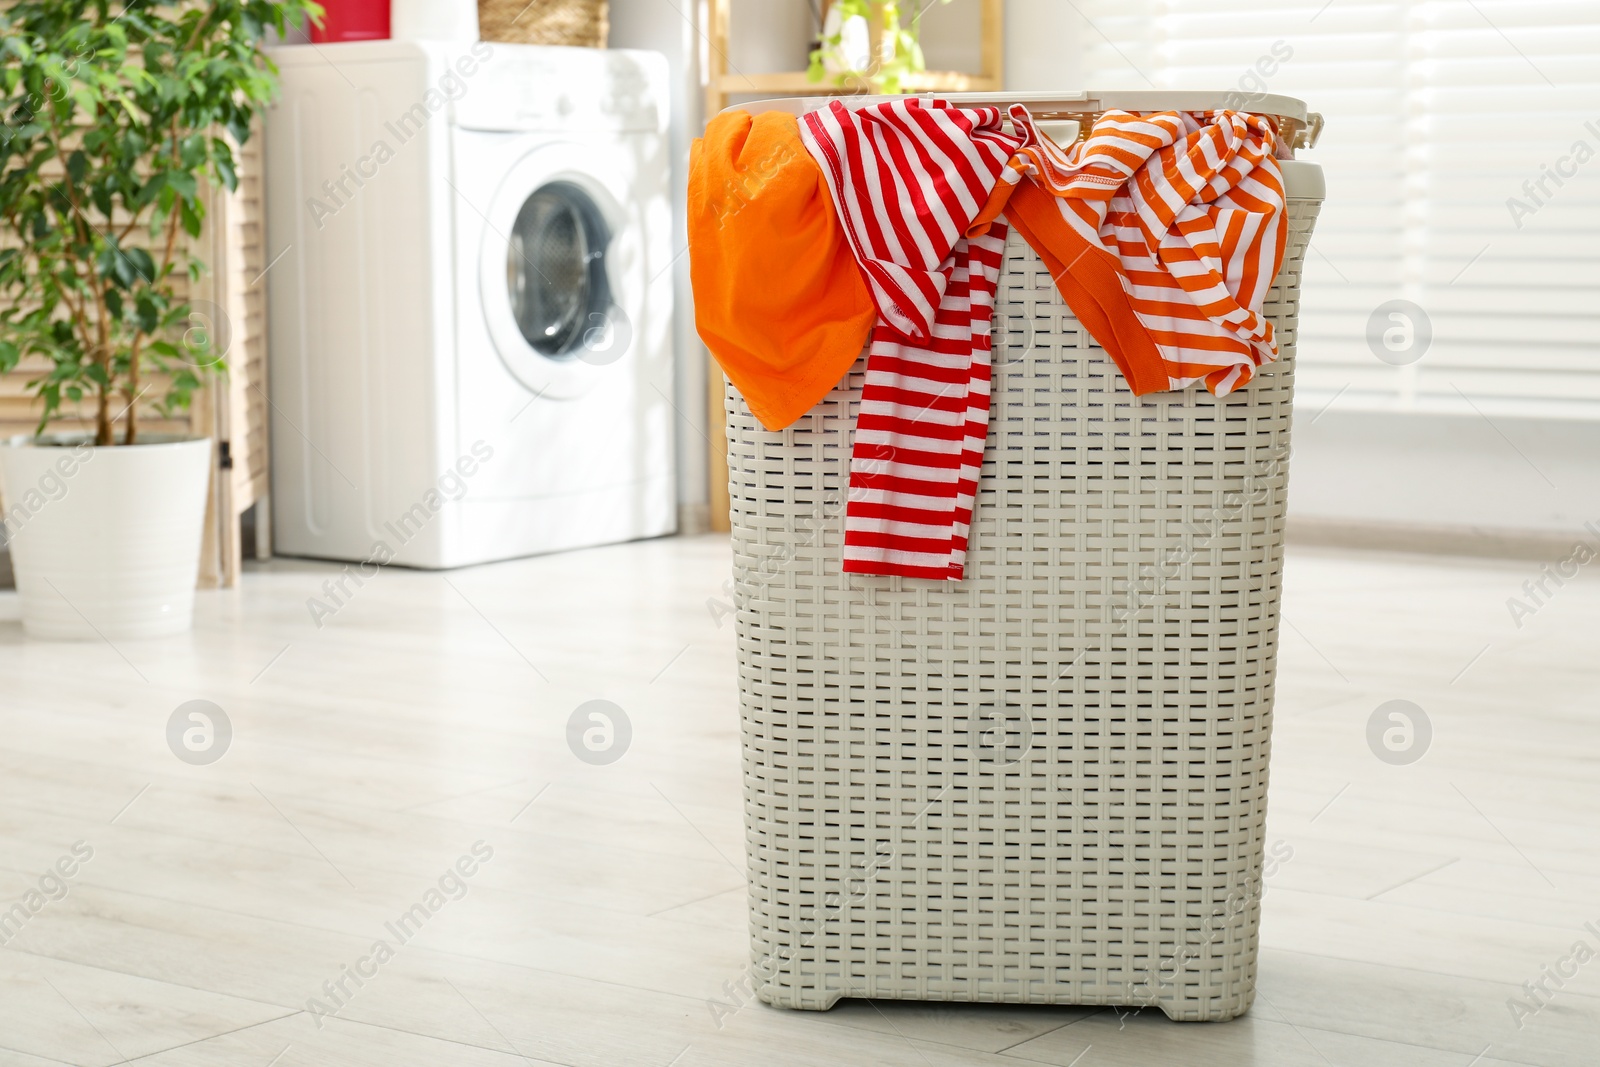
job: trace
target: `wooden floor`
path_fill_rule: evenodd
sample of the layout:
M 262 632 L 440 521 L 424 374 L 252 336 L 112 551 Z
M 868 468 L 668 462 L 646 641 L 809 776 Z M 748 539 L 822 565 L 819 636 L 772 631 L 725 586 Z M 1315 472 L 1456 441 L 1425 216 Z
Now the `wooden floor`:
M 729 571 L 727 541 L 710 537 L 647 543 L 448 573 L 387 572 L 357 588 L 319 629 L 307 605 L 337 568 L 283 560 L 250 572 L 239 591 L 201 593 L 194 635 L 165 643 L 69 646 L 24 641 L 13 594 L 0 595 L 0 910 L 0 1067 L 77 1064 L 369 1067 L 895 1065 L 1304 1065 L 1436 1067 L 1600 1064 L 1600 768 L 1600 564 L 1558 590 L 1518 629 L 1505 605 L 1538 566 L 1300 550 L 1290 557 L 1268 840 L 1291 855 L 1266 882 L 1259 995 L 1249 1016 L 1227 1024 L 1173 1024 L 1155 1012 L 846 1002 L 822 1015 L 750 1006 L 713 1018 L 745 964 L 740 783 L 732 625 L 709 612 Z M 614 701 L 632 721 L 630 750 L 610 766 L 582 763 L 566 744 L 569 715 L 593 698 Z M 1384 763 L 1367 744 L 1368 717 L 1391 699 L 1414 701 L 1432 720 L 1432 747 L 1412 766 Z M 227 755 L 209 766 L 180 761 L 167 744 L 168 717 L 195 698 L 221 706 L 234 731 Z M 1522 986 L 1544 981 L 1538 1012 Z M 405 942 L 390 928 L 409 911 Z

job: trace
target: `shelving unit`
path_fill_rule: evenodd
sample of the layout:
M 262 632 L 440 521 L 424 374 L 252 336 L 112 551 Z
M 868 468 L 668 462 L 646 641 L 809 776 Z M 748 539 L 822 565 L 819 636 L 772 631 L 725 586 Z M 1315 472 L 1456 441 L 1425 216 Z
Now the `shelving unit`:
M 804 71 L 746 74 L 730 71 L 728 61 L 732 22 L 732 0 L 708 0 L 708 68 L 705 75 L 707 119 L 726 108 L 734 95 L 785 96 L 812 95 L 838 95 L 865 91 L 865 84 L 838 86 L 830 79 L 812 83 Z M 980 72 L 928 71 L 904 79 L 906 93 L 1000 91 L 1003 87 L 1003 36 L 1004 0 L 980 0 Z M 824 16 L 831 3 L 823 2 Z

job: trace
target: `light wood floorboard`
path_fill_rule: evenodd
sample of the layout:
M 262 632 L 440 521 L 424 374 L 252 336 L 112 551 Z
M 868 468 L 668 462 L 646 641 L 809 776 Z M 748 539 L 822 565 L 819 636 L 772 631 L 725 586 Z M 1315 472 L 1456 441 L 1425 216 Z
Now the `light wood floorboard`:
M 747 1006 L 722 1019 L 710 1010 L 745 964 L 742 807 L 732 623 L 709 610 L 729 572 L 727 539 L 709 536 L 651 542 L 439 574 L 390 571 L 367 583 L 319 628 L 305 605 L 340 569 L 284 559 L 250 569 L 238 590 L 202 592 L 194 634 L 166 642 L 63 645 L 24 640 L 13 593 L 0 597 L 0 906 L 22 900 L 78 841 L 94 853 L 21 927 L 0 936 L 0 1067 L 119 1064 L 267 1067 L 841 1065 L 1270 1065 L 1274 1067 L 1589 1067 L 1600 1062 L 1600 958 L 1583 966 L 1521 1027 L 1507 1005 L 1583 939 L 1599 953 L 1600 823 L 1600 571 L 1569 582 L 1518 629 L 1505 606 L 1537 565 L 1309 549 L 1290 552 L 1267 837 L 1293 851 L 1266 883 L 1257 1006 L 1234 1023 L 1178 1025 L 1151 1011 L 849 1002 L 821 1015 Z M 183 763 L 166 747 L 166 721 L 178 704 L 200 697 L 224 708 L 235 732 L 226 757 L 206 767 Z M 1421 762 L 1391 767 L 1367 749 L 1366 719 L 1388 699 L 1413 700 L 1431 717 L 1434 741 Z M 566 720 L 581 702 L 612 700 L 632 719 L 632 747 L 609 767 L 583 764 L 566 747 Z M 361 984 L 344 976 L 430 888 L 449 899 Z M 494 852 L 469 878 L 446 875 L 478 843 Z

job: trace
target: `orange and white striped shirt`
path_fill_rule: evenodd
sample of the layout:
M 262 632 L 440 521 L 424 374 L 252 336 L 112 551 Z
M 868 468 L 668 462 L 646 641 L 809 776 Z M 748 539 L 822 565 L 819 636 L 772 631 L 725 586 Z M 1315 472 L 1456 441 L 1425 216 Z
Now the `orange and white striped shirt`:
M 1123 372 L 1135 394 L 1184 388 L 1202 381 L 1214 395 L 1225 395 L 1252 379 L 1256 367 L 1278 358 L 1272 325 L 1260 311 L 1283 259 L 1286 238 L 1285 193 L 1276 157 L 1277 133 L 1267 118 L 1234 112 L 1103 113 L 1086 139 L 1064 150 L 1039 132 L 1025 108 L 1013 106 L 1009 115 L 1023 142 L 974 225 L 977 231 L 1002 211 L 1047 261 L 1065 299 Z

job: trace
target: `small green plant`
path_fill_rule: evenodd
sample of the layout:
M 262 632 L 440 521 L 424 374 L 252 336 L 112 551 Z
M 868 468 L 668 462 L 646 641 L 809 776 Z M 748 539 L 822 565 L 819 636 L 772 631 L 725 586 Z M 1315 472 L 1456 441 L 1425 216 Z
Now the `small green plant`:
M 42 401 L 41 433 L 66 401 L 95 403 L 95 444 L 115 444 L 113 403 L 128 412 L 121 444 L 137 442 L 136 404 L 158 373 L 166 388 L 153 405 L 165 415 L 187 407 L 204 374 L 224 369 L 205 332 L 187 329 L 192 309 L 176 288 L 183 274 L 192 282 L 206 269 L 187 240 L 201 233 L 206 182 L 236 188 L 235 148 L 248 140 L 251 121 L 276 92 L 276 68 L 259 47 L 268 26 L 282 33 L 322 14 L 311 0 L 208 0 L 182 3 L 96 0 L 20 0 L 0 9 L 0 210 L 5 230 L 0 252 L 0 372 L 9 371 L 26 355 L 44 356 L 50 370 L 28 385 Z
M 840 87 L 860 86 L 876 94 L 901 94 L 907 76 L 923 72 L 926 66 L 920 40 L 922 14 L 934 0 L 912 0 L 917 5 L 908 27 L 904 25 L 899 0 L 836 0 L 829 9 L 831 23 L 834 10 L 838 12 L 838 26 L 825 25 L 817 47 L 811 52 L 807 76 L 811 82 L 821 82 L 830 76 L 829 66 L 833 67 L 833 84 Z M 877 37 L 864 65 L 860 57 L 847 55 L 847 37 L 852 35 L 852 20 L 859 20 L 855 26 L 876 27 Z M 950 0 L 935 0 L 942 4 L 948 4 Z

